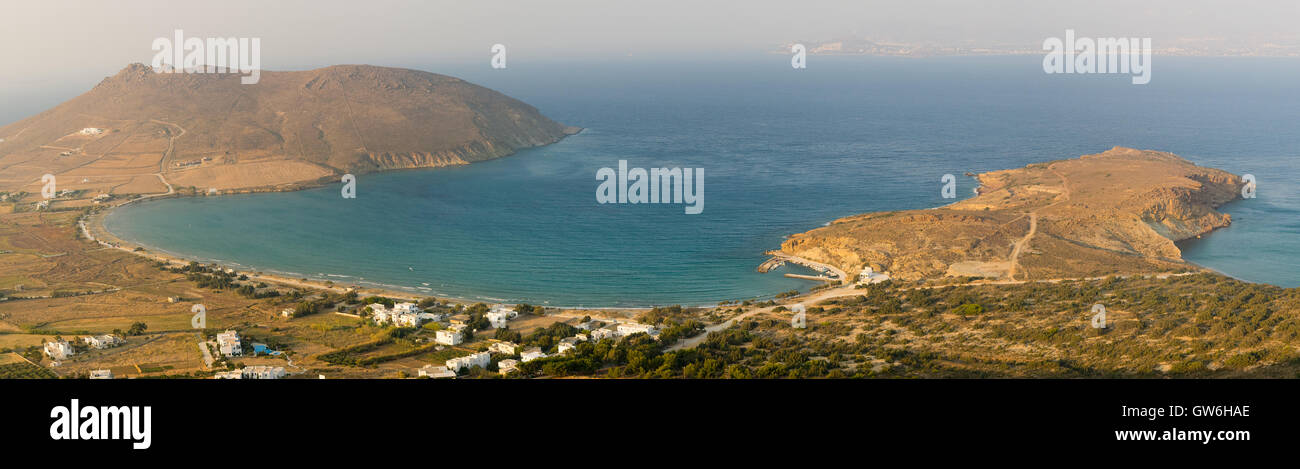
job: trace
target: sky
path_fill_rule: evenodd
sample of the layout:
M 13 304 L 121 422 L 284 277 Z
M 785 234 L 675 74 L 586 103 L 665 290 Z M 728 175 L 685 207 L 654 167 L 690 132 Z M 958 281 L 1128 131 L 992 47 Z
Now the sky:
M 1158 47 L 1162 39 L 1214 37 L 1253 40 L 1298 36 L 1291 28 L 1300 14 L 1300 2 L 1289 0 L 1157 0 L 1153 1 L 947 0 L 737 0 L 725 1 L 527 0 L 457 1 L 221 0 L 139 0 L 119 2 L 60 0 L 6 0 L 0 9 L 0 100 L 17 95 L 34 103 L 46 89 L 87 88 L 132 62 L 149 63 L 153 57 L 152 41 L 181 29 L 193 37 L 258 37 L 262 46 L 262 69 L 299 70 L 343 63 L 395 65 L 488 62 L 492 44 L 506 44 L 510 61 L 581 62 L 628 56 L 650 60 L 711 60 L 772 51 L 786 43 L 850 36 L 912 42 L 1038 45 L 1070 28 L 1088 36 L 1153 36 Z

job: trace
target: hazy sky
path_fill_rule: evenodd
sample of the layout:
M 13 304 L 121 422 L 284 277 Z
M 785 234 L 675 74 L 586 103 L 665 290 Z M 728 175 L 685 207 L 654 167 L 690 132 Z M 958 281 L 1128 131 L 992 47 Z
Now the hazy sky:
M 742 53 L 761 53 L 790 40 L 812 41 L 847 35 L 920 42 L 1024 43 L 1031 48 L 1071 27 L 1087 36 L 1140 36 L 1160 39 L 1186 37 L 1295 37 L 1294 23 L 1300 16 L 1300 2 L 1290 0 L 1254 1 L 1160 0 L 1156 1 L 936 0 L 869 1 L 865 0 L 627 1 L 609 0 L 367 1 L 106 1 L 5 0 L 0 31 L 0 79 L 17 86 L 92 74 L 94 82 L 132 62 L 149 63 L 154 54 L 149 45 L 155 37 L 169 37 L 177 27 L 196 37 L 260 37 L 262 42 L 262 66 L 267 69 L 302 69 L 338 63 L 403 64 L 487 60 L 492 43 L 507 44 L 510 60 L 588 60 L 611 56 L 704 58 Z

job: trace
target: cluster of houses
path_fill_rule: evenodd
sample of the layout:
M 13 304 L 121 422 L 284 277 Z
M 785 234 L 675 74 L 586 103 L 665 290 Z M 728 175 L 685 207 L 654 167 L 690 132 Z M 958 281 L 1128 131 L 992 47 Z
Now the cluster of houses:
M 397 303 L 390 309 L 379 303 L 371 304 L 367 306 L 371 311 L 371 319 L 379 325 L 390 324 L 401 327 L 418 327 L 425 322 L 434 321 L 442 321 L 446 319 L 446 314 L 424 312 L 414 303 L 404 302 L 406 303 Z
M 84 128 L 78 133 L 84 136 L 98 136 L 104 134 L 104 129 L 99 128 L 87 127 L 89 128 Z
M 122 339 L 114 335 L 105 334 L 105 335 L 83 337 L 82 339 L 85 344 L 94 349 L 104 349 L 117 346 L 124 342 Z
M 43 346 L 44 353 L 52 359 L 57 361 L 66 359 L 75 354 L 75 349 L 67 340 L 60 338 L 56 340 L 47 342 Z M 106 334 L 95 336 L 86 336 L 81 339 L 88 346 L 95 349 L 104 349 L 117 346 L 124 342 L 121 338 L 114 335 Z
M 531 347 L 520 351 L 519 344 L 503 341 L 495 341 L 489 345 L 488 351 L 447 360 L 444 366 L 427 365 L 418 371 L 419 376 L 439 378 L 444 377 L 454 378 L 459 371 L 477 366 L 485 368 L 491 363 L 490 354 L 515 355 L 518 351 L 519 359 L 505 359 L 498 362 L 498 372 L 503 375 L 516 371 L 520 364 L 548 357 L 539 347 Z M 582 342 L 607 338 L 615 340 L 637 333 L 644 333 L 656 338 L 660 334 L 659 329 L 652 325 L 631 323 L 619 324 L 613 327 L 597 328 L 595 322 L 586 322 L 577 327 L 591 332 L 561 339 L 557 347 L 557 353 L 562 354 L 572 351 Z M 448 337 L 456 337 L 455 343 L 459 343 L 459 329 L 438 330 L 441 344 L 444 332 Z
M 247 366 L 239 370 L 214 373 L 213 379 L 278 379 L 286 377 L 285 367 L 259 365 Z

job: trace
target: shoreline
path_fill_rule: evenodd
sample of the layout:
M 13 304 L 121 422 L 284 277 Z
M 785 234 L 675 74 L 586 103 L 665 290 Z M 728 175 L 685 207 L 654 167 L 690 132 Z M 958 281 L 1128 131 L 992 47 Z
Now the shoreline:
M 362 296 L 381 296 L 395 299 L 412 300 L 429 297 L 460 304 L 469 305 L 480 303 L 492 304 L 501 302 L 485 299 L 467 298 L 455 295 L 427 294 L 403 290 L 398 286 L 391 288 L 360 285 L 354 282 L 341 282 L 317 279 L 310 275 L 295 278 L 279 273 L 270 273 L 242 266 L 235 266 L 172 252 L 124 239 L 107 229 L 104 222 L 105 218 L 118 208 L 145 200 L 141 198 L 98 210 L 78 222 L 78 233 L 89 241 L 107 248 L 115 249 L 151 260 L 181 267 L 195 261 L 205 265 L 215 264 L 224 269 L 232 269 L 238 274 L 247 275 L 251 280 L 291 287 L 331 291 L 341 293 L 353 290 Z M 544 307 L 567 311 L 590 311 L 635 312 L 648 311 L 657 306 L 577 306 L 537 304 Z M 714 303 L 695 305 L 679 304 L 685 308 L 714 308 L 719 302 L 735 300 L 720 300 Z M 177 196 L 173 195 L 168 197 L 152 197 L 148 200 L 163 200 L 190 196 L 183 195 Z M 770 299 L 774 298 L 761 297 L 753 300 Z M 329 286 L 326 281 L 334 283 Z

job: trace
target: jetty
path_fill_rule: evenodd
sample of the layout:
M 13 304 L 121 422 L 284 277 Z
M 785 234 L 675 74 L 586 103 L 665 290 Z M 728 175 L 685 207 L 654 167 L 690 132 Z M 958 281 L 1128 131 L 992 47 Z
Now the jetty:
M 772 257 L 760 264 L 756 270 L 761 273 L 766 273 L 788 262 L 804 266 L 822 274 L 823 275 L 805 275 L 789 273 L 783 275 L 787 277 L 829 282 L 830 283 L 840 283 L 848 279 L 847 274 L 835 266 L 812 261 L 778 251 L 768 251 L 766 254 Z

